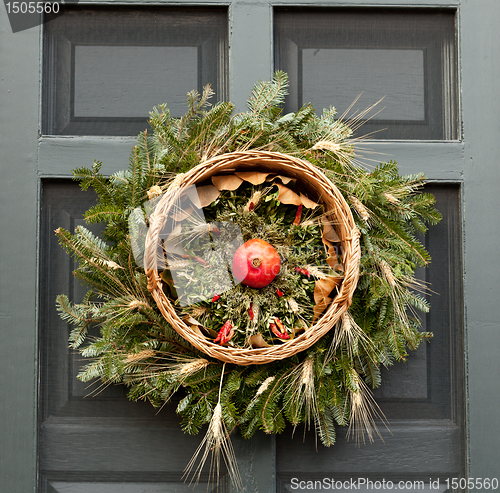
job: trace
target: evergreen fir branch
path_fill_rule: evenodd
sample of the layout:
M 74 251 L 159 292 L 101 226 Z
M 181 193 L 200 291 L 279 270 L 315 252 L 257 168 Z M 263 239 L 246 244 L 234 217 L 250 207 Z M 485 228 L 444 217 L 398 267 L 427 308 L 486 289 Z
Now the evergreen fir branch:
M 73 175 L 73 179 L 79 181 L 82 190 L 86 190 L 91 186 L 96 192 L 101 200 L 109 200 L 112 196 L 113 192 L 112 187 L 107 177 L 104 176 L 100 171 L 103 163 L 95 160 L 91 169 L 83 167 L 77 168 L 72 171 Z
M 357 371 L 362 374 L 367 384 L 374 388 L 378 388 L 381 384 L 381 373 L 378 365 L 374 363 L 374 359 L 370 357 L 363 357 L 359 359 L 361 367 Z
M 79 226 L 75 235 L 73 236 L 68 232 L 60 228 L 56 230 L 61 246 L 67 250 L 70 254 L 81 261 L 85 266 L 90 268 L 99 274 L 103 284 L 107 286 L 107 293 L 117 296 L 124 292 L 128 291 L 126 287 L 114 272 L 114 270 L 106 266 L 106 261 L 113 261 L 105 256 L 104 252 L 107 247 L 103 241 L 94 236 L 88 229 Z
M 102 202 L 90 208 L 85 214 L 85 219 L 88 223 L 92 224 L 113 222 L 124 217 L 124 211 L 121 206 L 114 204 L 107 204 Z
M 130 198 L 129 204 L 133 207 L 137 205 L 137 189 L 140 185 L 141 173 L 141 168 L 139 164 L 139 157 L 141 150 L 144 152 L 144 149 L 137 145 L 133 150 L 129 163 L 129 167 L 130 177 L 128 190 Z M 145 141 L 147 140 L 147 130 L 139 135 L 138 141 L 142 140 Z M 141 200 L 143 197 L 141 193 Z M 147 155 L 147 149 L 146 152 Z
M 96 161 L 91 168 L 80 167 L 73 173 L 83 189 L 94 187 L 99 202 L 86 213 L 87 223 L 105 222 L 104 242 L 84 228 L 78 228 L 73 235 L 61 229 L 57 231 L 60 243 L 80 264 L 74 275 L 93 286 L 81 303 L 71 303 L 65 294 L 57 298 L 60 317 L 72 325 L 70 344 L 91 360 L 78 377 L 86 381 L 99 378 L 104 386 L 121 381 L 129 387 L 129 398 L 147 400 L 159 408 L 182 388 L 186 394 L 177 407 L 185 432 L 196 433 L 210 420 L 215 409 L 223 365 L 213 360 L 205 367 L 186 376 L 172 370 L 172 362 L 177 358 L 199 359 L 206 357 L 182 338 L 160 314 L 147 288 L 147 277 L 134 261 L 127 226 L 131 211 L 141 207 L 153 185 L 165 189 L 179 171 L 184 172 L 212 157 L 223 153 L 251 149 L 269 150 L 294 155 L 322 168 L 349 202 L 362 236 L 361 274 L 350 310 L 360 331 L 359 337 L 342 338 L 333 330 L 306 353 L 277 363 L 252 367 L 226 369 L 222 387 L 221 418 L 228 428 L 240 427 L 243 435 L 248 438 L 259 428 L 269 433 L 281 433 L 287 420 L 293 425 L 312 421 L 322 444 L 329 446 L 335 442 L 335 424 L 346 427 L 352 415 L 361 412 L 367 401 L 359 393 L 363 385 L 380 386 L 380 365 L 389 366 L 433 334 L 419 332 L 416 312 L 429 310 L 425 286 L 414 280 L 415 267 L 430 262 L 429 255 L 417 236 L 441 218 L 431 194 L 421 193 L 425 180 L 424 175 L 400 176 L 395 162 L 382 163 L 369 171 L 356 164 L 351 129 L 336 116 L 335 108 L 324 109 L 319 117 L 310 104 L 293 113 L 283 114 L 282 107 L 288 84 L 287 75 L 278 71 L 270 82 L 257 82 L 248 103 L 249 112 L 233 115 L 234 105 L 224 102 L 210 106 L 212 91 L 207 85 L 201 95 L 195 91 L 188 93 L 188 110 L 182 118 L 173 118 L 165 104 L 157 107 L 149 114 L 152 132 L 142 131 L 131 154 L 127 171 L 116 173 L 108 178 L 101 173 L 101 163 Z M 290 385 L 308 357 L 314 360 L 314 375 L 308 390 L 314 389 L 314 404 L 307 404 L 301 384 Z M 100 325 L 101 337 L 88 341 L 87 330 L 92 323 Z M 265 231 L 270 238 L 277 232 Z M 238 307 L 223 305 L 234 311 Z
M 180 139 L 186 131 L 186 129 L 193 119 L 198 116 L 202 116 L 205 109 L 210 103 L 207 101 L 212 97 L 214 93 L 210 85 L 208 84 L 203 89 L 201 97 L 197 90 L 190 91 L 187 95 L 188 109 L 187 113 L 178 120 L 178 133 Z
M 335 444 L 336 439 L 335 420 L 331 409 L 327 406 L 322 410 L 318 411 L 315 421 L 315 426 L 316 432 L 319 437 L 321 442 L 325 447 L 329 447 Z
M 272 81 L 260 81 L 256 83 L 248 103 L 249 110 L 255 115 L 261 115 L 265 112 L 267 117 L 272 116 L 279 114 L 276 110 L 278 106 L 284 103 L 285 97 L 287 94 L 287 89 L 289 85 L 288 80 L 288 76 L 285 72 L 277 71 L 273 76 Z
M 69 323 L 74 326 L 69 337 L 70 347 L 75 349 L 81 346 L 85 339 L 90 326 L 103 320 L 98 308 L 90 303 L 90 298 L 93 292 L 89 290 L 81 304 L 72 304 L 66 295 L 59 295 L 56 300 L 56 307 L 61 319 Z

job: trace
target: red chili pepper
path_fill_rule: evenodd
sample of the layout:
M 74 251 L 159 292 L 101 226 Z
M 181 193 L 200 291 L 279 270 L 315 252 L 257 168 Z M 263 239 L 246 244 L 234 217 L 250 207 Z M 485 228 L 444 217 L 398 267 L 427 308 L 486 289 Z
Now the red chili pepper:
M 201 265 L 206 266 L 209 264 L 204 260 L 201 258 L 197 256 L 194 256 L 193 259 L 194 260 L 201 264 Z
M 270 326 L 271 330 L 277 337 L 281 339 L 286 340 L 290 339 L 290 335 L 288 334 L 284 325 L 276 316 L 274 319 L 274 323 L 271 323 Z
M 211 302 L 216 302 L 220 297 L 220 295 L 216 294 L 218 295 L 216 295 L 212 298 Z
M 252 303 L 248 309 L 248 313 L 250 320 L 253 320 L 254 318 L 254 314 L 252 306 Z
M 251 203 L 250 201 L 249 207 L 249 211 L 252 211 L 253 210 L 255 206 L 253 200 Z
M 221 345 L 227 343 L 232 337 L 234 333 L 234 331 L 232 327 L 232 322 L 228 319 L 219 331 L 214 343 L 220 342 Z
M 302 212 L 303 205 L 301 203 L 298 207 L 298 209 L 295 218 L 293 222 L 293 224 L 298 226 L 300 224 Z
M 303 268 L 299 267 L 295 267 L 295 271 L 301 274 L 306 275 L 309 279 L 310 275 L 309 271 Z
M 283 292 L 279 289 L 276 290 L 276 291 L 279 297 L 283 297 Z

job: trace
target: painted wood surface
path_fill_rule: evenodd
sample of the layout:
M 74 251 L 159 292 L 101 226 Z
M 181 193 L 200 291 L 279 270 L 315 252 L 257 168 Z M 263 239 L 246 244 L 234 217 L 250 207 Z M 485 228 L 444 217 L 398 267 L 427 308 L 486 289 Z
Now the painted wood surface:
M 14 493 L 35 492 L 36 475 L 37 347 L 37 255 L 38 189 L 40 176 L 66 176 L 75 165 L 90 164 L 94 158 L 103 159 L 108 173 L 122 168 L 127 159 L 132 139 L 58 139 L 43 137 L 39 142 L 40 60 L 39 29 L 35 28 L 12 35 L 4 9 L 0 15 L 1 92 L 0 133 L 2 179 L 0 183 L 1 216 L 0 341 L 0 388 L 2 392 L 0 407 L 0 474 L 3 490 Z M 418 143 L 404 142 L 370 143 L 370 147 L 394 156 L 405 172 L 425 171 L 431 179 L 462 183 L 465 261 L 464 275 L 466 292 L 467 333 L 466 346 L 468 393 L 468 471 L 471 477 L 498 477 L 500 381 L 497 366 L 500 337 L 497 312 L 500 271 L 492 256 L 496 245 L 500 243 L 500 224 L 495 220 L 499 197 L 496 186 L 500 182 L 498 126 L 499 103 L 496 94 L 500 77 L 500 62 L 498 57 L 500 5 L 496 0 L 417 0 L 344 1 L 318 2 L 303 0 L 301 4 L 348 6 L 414 6 L 458 8 L 459 26 L 463 138 L 462 142 Z M 269 78 L 272 71 L 271 49 L 267 47 L 271 34 L 271 10 L 266 0 L 230 3 L 231 46 L 230 57 L 230 97 L 242 108 L 255 78 Z M 272 464 L 266 460 L 273 455 L 273 441 L 265 441 L 253 450 L 254 464 L 269 465 L 265 475 L 271 481 L 252 486 L 254 491 L 273 491 Z M 256 38 L 254 52 L 251 44 L 233 39 L 250 35 Z M 243 455 L 248 453 L 248 442 L 242 442 Z M 256 34 L 256 26 L 264 31 L 261 39 Z M 206 5 L 221 3 L 206 1 Z M 144 5 L 158 3 L 143 1 Z M 261 452 L 267 448 L 267 456 Z

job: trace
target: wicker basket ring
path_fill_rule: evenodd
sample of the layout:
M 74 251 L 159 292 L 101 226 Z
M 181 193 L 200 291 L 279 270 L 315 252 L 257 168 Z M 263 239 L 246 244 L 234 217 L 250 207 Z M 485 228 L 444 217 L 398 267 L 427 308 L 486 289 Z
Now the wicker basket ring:
M 360 245 L 360 232 L 356 227 L 349 206 L 339 191 L 320 169 L 301 159 L 280 153 L 253 150 L 229 153 L 213 157 L 193 168 L 183 176 L 177 192 L 177 198 L 184 187 L 210 182 L 212 176 L 227 174 L 232 174 L 236 171 L 254 171 L 274 173 L 297 180 L 297 186 L 301 187 L 311 199 L 323 204 L 325 210 L 335 218 L 336 232 L 340 239 L 342 261 L 344 268 L 344 278 L 336 296 L 326 310 L 314 324 L 302 334 L 281 344 L 260 348 L 240 348 L 215 344 L 186 324 L 179 316 L 173 305 L 162 289 L 162 282 L 156 261 L 158 243 L 160 231 L 176 197 L 176 193 L 166 193 L 160 199 L 150 219 L 150 225 L 145 246 L 145 263 L 148 280 L 148 288 L 152 294 L 163 316 L 181 336 L 199 350 L 211 357 L 221 361 L 240 365 L 265 364 L 289 357 L 310 347 L 331 329 L 350 306 L 359 275 Z

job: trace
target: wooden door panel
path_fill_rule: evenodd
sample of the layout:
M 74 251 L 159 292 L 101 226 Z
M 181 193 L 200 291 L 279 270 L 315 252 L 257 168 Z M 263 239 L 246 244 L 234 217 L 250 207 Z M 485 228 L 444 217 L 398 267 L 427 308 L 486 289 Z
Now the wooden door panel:
M 410 479 L 429 481 L 430 477 L 459 477 L 464 475 L 465 454 L 464 443 L 464 374 L 462 296 L 460 246 L 461 242 L 459 202 L 460 196 L 458 186 L 430 185 L 425 188 L 436 196 L 437 206 L 443 215 L 443 220 L 429 231 L 424 240 L 433 260 L 431 266 L 420 274 L 433 292 L 429 297 L 431 311 L 423 317 L 423 329 L 433 332 L 434 336 L 429 344 L 425 343 L 416 351 L 410 352 L 408 360 L 383 371 L 381 387 L 375 391 L 377 401 L 388 420 L 388 430 L 379 423 L 382 439 L 376 439 L 374 443 L 356 445 L 354 439 L 347 440 L 345 429 L 338 429 L 336 444 L 328 449 L 316 443 L 313 430 L 309 430 L 303 442 L 303 430 L 297 430 L 291 440 L 291 431 L 276 438 L 278 490 L 295 492 L 297 483 L 292 483 L 293 478 L 301 480 L 320 480 L 333 477 L 337 479 L 365 478 L 393 480 Z
M 74 301 L 81 299 L 86 290 L 72 274 L 76 264 L 59 245 L 53 232 L 58 226 L 73 231 L 77 225 L 84 225 L 82 213 L 95 203 L 95 195 L 91 192 L 82 192 L 77 184 L 69 181 L 44 181 L 42 203 L 42 241 L 40 341 L 40 364 L 39 463 L 41 492 L 70 492 L 75 493 L 119 491 L 133 491 L 151 493 L 158 491 L 186 491 L 187 486 L 182 479 L 184 469 L 199 444 L 200 436 L 185 436 L 175 413 L 176 401 L 166 405 L 159 413 L 147 402 L 131 402 L 127 399 L 125 386 L 111 386 L 101 389 L 98 382 L 91 385 L 77 381 L 76 376 L 84 362 L 78 352 L 68 349 L 69 326 L 60 319 L 55 307 L 55 297 L 64 292 Z M 196 491 L 207 491 L 208 470 L 205 470 Z M 225 492 L 226 479 L 223 473 L 219 490 Z

